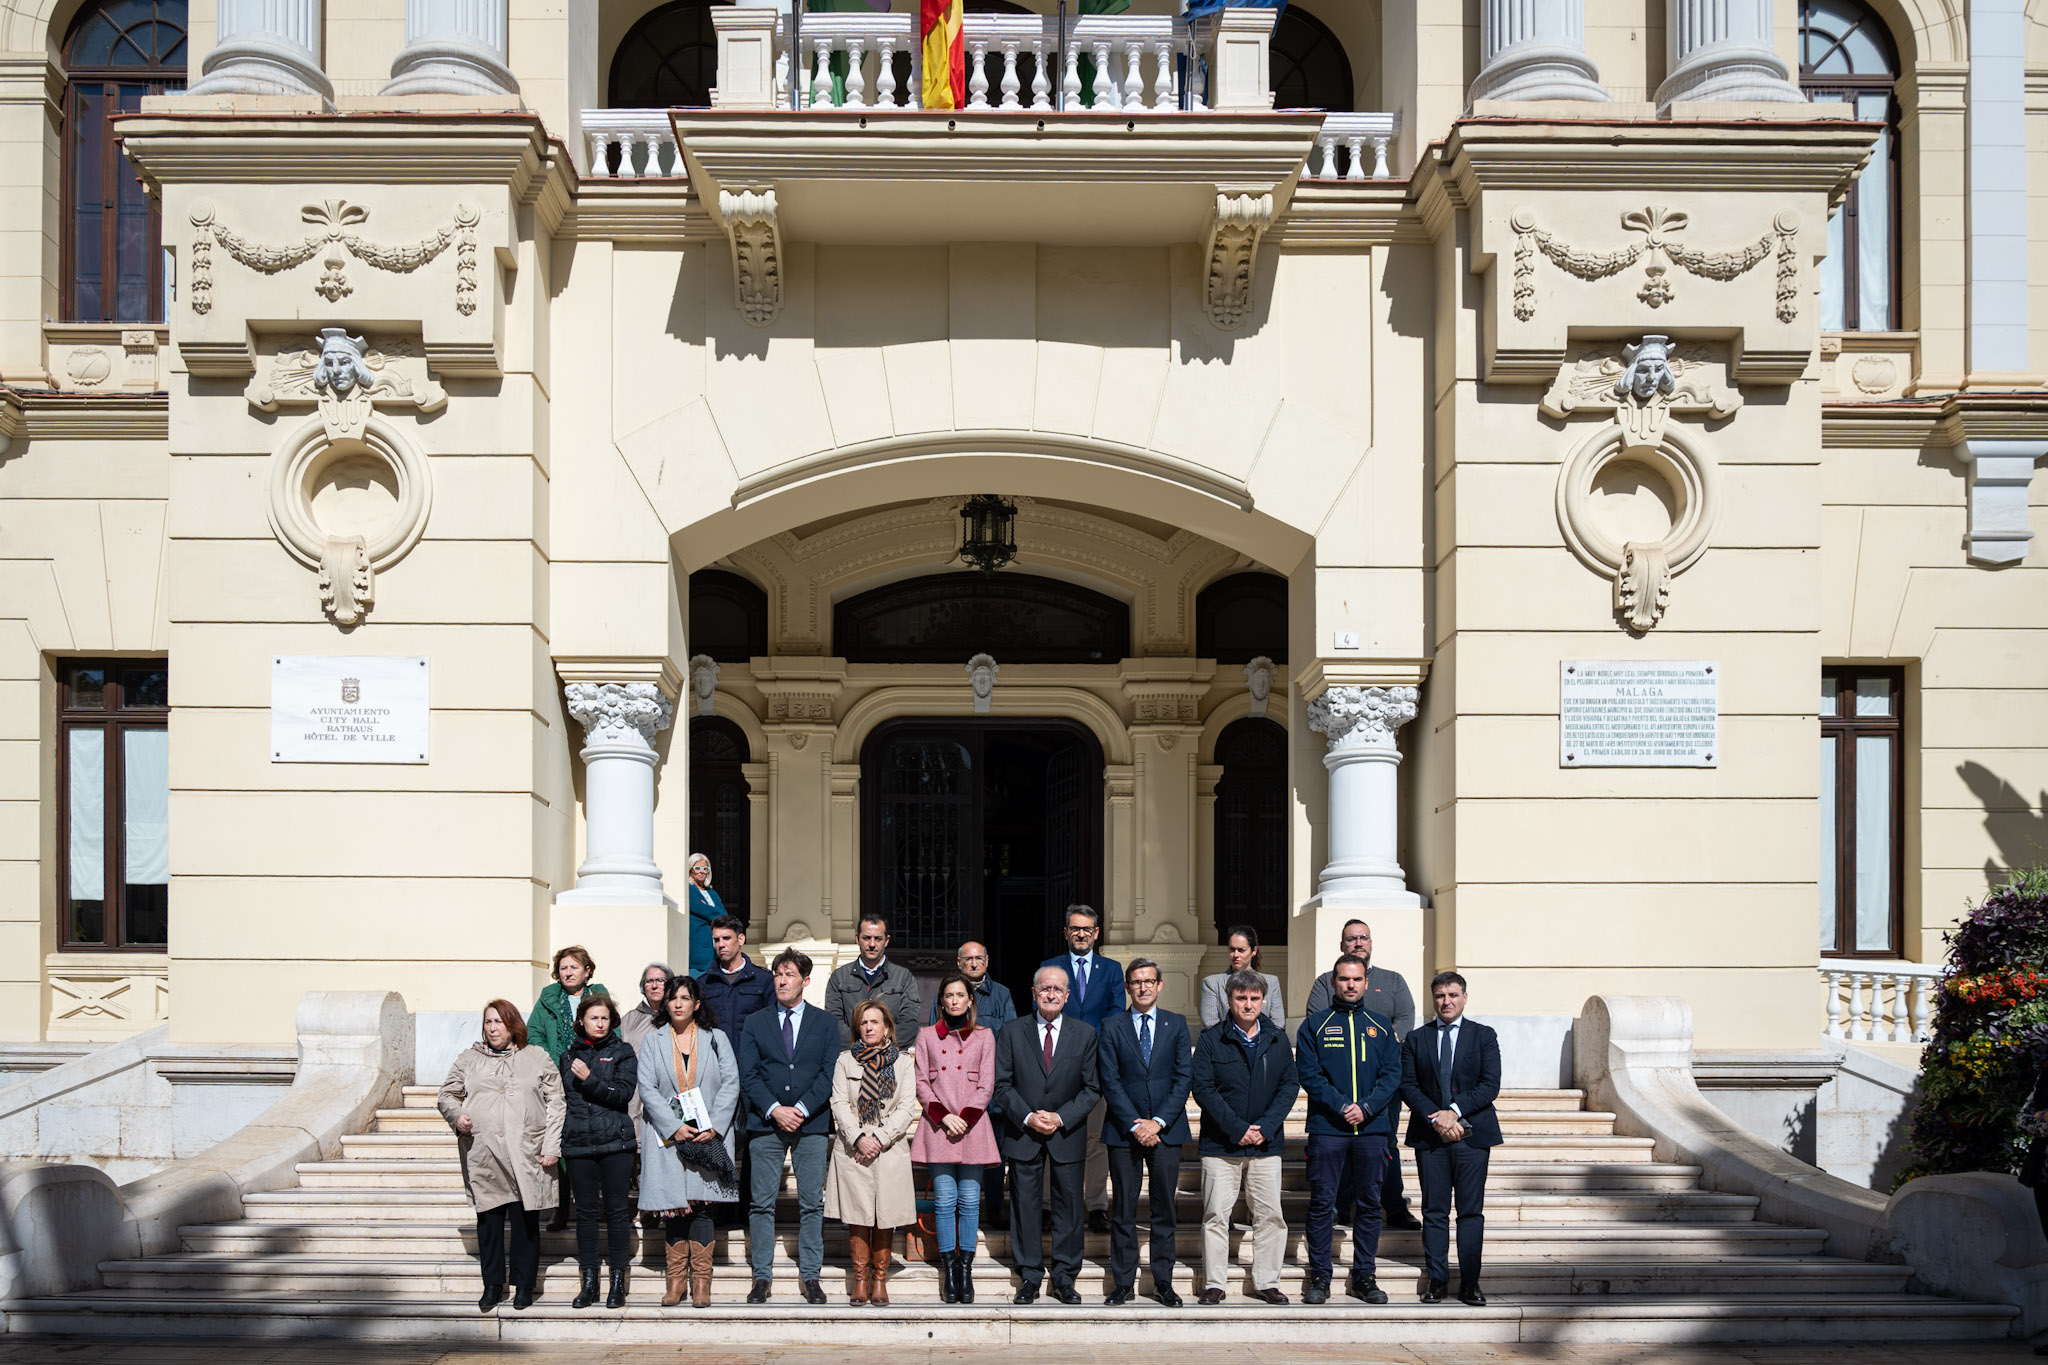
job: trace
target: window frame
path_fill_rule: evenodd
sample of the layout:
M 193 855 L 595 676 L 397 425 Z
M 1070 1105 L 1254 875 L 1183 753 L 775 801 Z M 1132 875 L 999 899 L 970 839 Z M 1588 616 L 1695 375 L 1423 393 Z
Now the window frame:
M 1823 667 L 1823 685 L 1833 682 L 1836 714 L 1819 716 L 1821 738 L 1836 738 L 1835 779 L 1835 947 L 1820 949 L 1822 960 L 1901 960 L 1904 942 L 1904 885 L 1905 705 L 1904 669 L 1897 666 L 1828 665 Z M 1883 736 L 1891 740 L 1891 778 L 1889 799 L 1890 891 L 1887 947 L 1881 950 L 1855 948 L 1857 830 L 1855 816 L 1857 739 Z M 1883 678 L 1888 684 L 1890 714 L 1880 717 L 1855 714 L 1857 679 Z
M 126 781 L 124 733 L 131 730 L 167 730 L 171 707 L 123 706 L 121 670 L 168 665 L 164 658 L 109 658 L 75 657 L 56 660 L 56 831 L 54 856 L 58 923 L 55 939 L 59 951 L 69 953 L 165 953 L 168 949 L 168 915 L 165 943 L 130 943 L 125 876 L 125 803 Z M 99 941 L 72 939 L 70 880 L 71 772 L 70 737 L 75 731 L 94 729 L 105 733 L 102 806 L 104 867 L 103 934 Z M 101 669 L 106 678 L 98 708 L 72 705 L 72 674 L 78 670 Z
M 1884 74 L 1829 76 L 1817 74 L 1806 65 L 1809 1 L 1801 0 L 1795 17 L 1801 58 L 1796 83 L 1809 102 L 1818 102 L 1817 96 L 1845 98 L 1854 111 L 1858 95 L 1880 93 L 1886 96 L 1887 153 L 1884 166 L 1888 184 L 1887 264 L 1888 326 L 1878 331 L 1906 331 L 1901 311 L 1903 302 L 1902 123 L 1897 87 L 1901 74 L 1897 55 L 1898 47 L 1883 19 L 1868 5 L 1855 0 L 1863 15 L 1857 26 L 1872 25 L 1890 54 L 1892 70 Z M 1860 177 L 1849 185 L 1842 207 L 1843 269 L 1843 333 L 1860 331 L 1862 253 L 1857 247 L 1861 206 Z

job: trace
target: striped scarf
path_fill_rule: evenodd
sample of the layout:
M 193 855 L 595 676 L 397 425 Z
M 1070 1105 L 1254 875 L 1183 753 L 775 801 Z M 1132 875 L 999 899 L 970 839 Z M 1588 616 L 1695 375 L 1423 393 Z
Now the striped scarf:
M 892 1042 L 857 1047 L 853 1053 L 863 1068 L 856 1106 L 858 1116 L 864 1127 L 879 1124 L 884 1109 L 895 1096 L 897 1085 L 894 1069 L 900 1053 Z

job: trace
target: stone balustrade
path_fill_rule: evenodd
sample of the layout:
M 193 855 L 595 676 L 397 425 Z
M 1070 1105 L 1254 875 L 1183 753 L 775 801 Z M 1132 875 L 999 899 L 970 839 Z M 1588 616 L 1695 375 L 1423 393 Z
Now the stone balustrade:
M 1316 149 L 1309 163 L 1309 173 L 1316 179 L 1340 179 L 1356 181 L 1390 178 L 1387 150 L 1398 126 L 1397 115 L 1385 112 L 1333 113 L 1327 116 L 1315 143 Z
M 616 110 L 584 110 L 581 115 L 582 128 L 588 140 L 591 175 L 602 176 L 609 173 L 623 179 L 684 177 L 686 171 L 678 151 L 668 111 L 659 109 L 624 109 Z
M 1818 969 L 1822 979 L 1826 1037 L 1854 1041 L 1923 1043 L 1931 1039 L 1931 1020 L 1943 970 L 1936 964 L 1901 962 L 1862 962 L 1846 960 L 1823 961 Z

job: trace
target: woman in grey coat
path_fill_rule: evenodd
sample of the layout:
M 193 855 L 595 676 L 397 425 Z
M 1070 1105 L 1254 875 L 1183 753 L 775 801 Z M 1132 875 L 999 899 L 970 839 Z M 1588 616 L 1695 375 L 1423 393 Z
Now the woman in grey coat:
M 678 974 L 670 983 L 663 1002 L 663 1024 L 645 1035 L 636 1049 L 639 1093 L 642 1105 L 640 1207 L 664 1218 L 667 1286 L 663 1306 L 677 1305 L 687 1286 L 694 1308 L 709 1306 L 712 1269 L 712 1204 L 736 1202 L 738 1196 L 733 1137 L 741 1091 L 736 1057 L 696 979 Z

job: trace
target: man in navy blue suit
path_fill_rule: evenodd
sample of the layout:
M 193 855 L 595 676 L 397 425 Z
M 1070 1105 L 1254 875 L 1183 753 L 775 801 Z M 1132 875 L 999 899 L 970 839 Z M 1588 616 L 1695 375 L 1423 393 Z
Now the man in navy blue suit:
M 1177 1218 L 1176 1200 L 1183 1145 L 1192 1139 L 1185 1112 L 1192 1081 L 1192 1039 L 1183 1016 L 1157 1007 L 1163 974 L 1156 962 L 1140 957 L 1131 963 L 1123 975 L 1130 1002 L 1129 1010 L 1108 1016 L 1100 1028 L 1098 1068 L 1107 1115 L 1101 1132 L 1113 1183 L 1110 1289 L 1104 1302 L 1116 1306 L 1134 1299 L 1137 1265 L 1136 1214 L 1140 1177 L 1150 1178 L 1150 1264 L 1156 1296 L 1165 1307 L 1180 1307 L 1183 1301 L 1173 1288 Z
M 1070 992 L 1063 1014 L 1080 1020 L 1099 1032 L 1104 1020 L 1123 1007 L 1125 996 L 1122 965 L 1095 952 L 1101 931 L 1099 912 L 1083 903 L 1067 906 L 1064 923 L 1069 952 L 1048 959 L 1040 966 L 1062 968 L 1070 978 Z M 1087 1124 L 1087 1156 L 1083 1183 L 1084 1201 L 1088 1211 L 1088 1231 L 1100 1234 L 1108 1233 L 1108 1159 L 1101 1138 L 1105 1107 L 1098 1103 Z
M 823 1252 L 823 1194 L 829 1153 L 830 1097 L 835 1064 L 841 1049 L 838 1023 L 832 1015 L 805 1002 L 803 994 L 813 968 L 809 956 L 787 948 L 772 963 L 775 1006 L 751 1013 L 741 1032 L 738 1062 L 751 1159 L 749 1249 L 753 1280 L 747 1303 L 765 1303 L 772 1287 L 775 1246 L 775 1207 L 786 1159 L 796 1175 L 799 1217 L 798 1261 L 803 1297 L 813 1305 L 827 1302 L 821 1283 Z
M 1487 1301 L 1479 1286 L 1484 1223 L 1483 1203 L 1490 1149 L 1503 1143 L 1494 1103 L 1501 1087 L 1502 1065 L 1497 1034 L 1486 1025 L 1464 1018 L 1468 988 L 1461 974 L 1446 971 L 1431 979 L 1435 1021 L 1411 1031 L 1403 1043 L 1401 1096 L 1409 1112 L 1406 1144 L 1415 1150 L 1422 1197 L 1425 1279 L 1421 1302 L 1434 1305 L 1443 1301 L 1448 1279 L 1449 1217 L 1455 1199 L 1460 1280 L 1459 1300 L 1480 1307 Z

